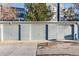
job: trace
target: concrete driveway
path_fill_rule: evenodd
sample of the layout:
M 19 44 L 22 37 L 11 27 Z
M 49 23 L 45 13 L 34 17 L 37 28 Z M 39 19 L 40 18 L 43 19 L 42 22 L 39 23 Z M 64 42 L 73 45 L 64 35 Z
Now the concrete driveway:
M 53 41 L 49 43 L 42 43 L 38 44 L 37 51 L 37 56 L 79 56 L 79 41 L 75 42 L 76 41 L 70 42 L 72 41 L 57 41 L 59 42 L 55 41 Z
M 42 40 L 29 40 L 27 41 L 8 41 L 0 42 L 0 56 L 36 56 L 37 44 L 41 42 L 49 42 L 45 40 L 44 41 Z
M 14 44 L 0 44 L 0 56 L 35 56 L 36 54 L 36 48 L 37 48 L 36 44 L 24 44 L 26 43 L 22 44 L 24 43 L 16 44 L 12 43 Z

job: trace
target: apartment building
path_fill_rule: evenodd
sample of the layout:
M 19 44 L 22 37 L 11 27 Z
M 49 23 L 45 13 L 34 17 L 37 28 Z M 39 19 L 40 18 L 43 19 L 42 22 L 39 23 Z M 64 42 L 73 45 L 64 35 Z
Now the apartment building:
M 51 10 L 54 14 L 51 19 L 51 21 L 57 21 L 57 4 L 55 3 L 49 3 L 45 4 L 49 7 L 50 7 Z
M 1 20 L 5 20 L 3 21 L 8 20 L 6 21 L 14 20 L 18 21 L 19 20 L 24 20 L 25 10 L 24 8 L 14 7 L 7 6 L 5 7 L 4 5 L 0 5 L 0 15 L 3 15 L 1 16 L 0 16 Z

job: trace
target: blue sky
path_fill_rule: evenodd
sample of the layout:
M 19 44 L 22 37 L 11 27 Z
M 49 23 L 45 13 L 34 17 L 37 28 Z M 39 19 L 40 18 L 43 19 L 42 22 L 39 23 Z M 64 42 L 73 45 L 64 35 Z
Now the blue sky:
M 24 8 L 24 3 L 9 3 L 9 5 L 13 7 L 17 7 Z M 67 8 L 71 6 L 73 4 L 71 3 L 64 3 L 64 7 Z M 1 6 L 1 2 L 0 4 Z
M 9 3 L 9 5 L 13 7 L 17 7 L 24 8 L 24 3 Z M 0 4 L 1 6 L 1 2 Z
M 72 5 L 72 3 L 64 3 L 64 7 L 67 8 L 71 7 Z M 76 13 L 79 13 L 79 10 L 78 9 L 74 9 L 75 14 Z
M 64 3 L 64 7 L 67 8 L 71 7 L 72 5 L 72 3 Z

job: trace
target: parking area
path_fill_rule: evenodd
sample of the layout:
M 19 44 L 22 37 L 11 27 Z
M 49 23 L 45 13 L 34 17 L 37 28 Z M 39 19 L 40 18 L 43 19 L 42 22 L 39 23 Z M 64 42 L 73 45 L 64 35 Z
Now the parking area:
M 27 41 L 8 41 L 0 42 L 0 56 L 79 56 L 79 42 L 77 41 L 53 41 L 39 40 L 29 40 Z
M 41 42 L 46 42 L 48 41 L 38 40 L 29 40 L 27 41 L 8 41 L 0 42 L 0 56 L 36 56 L 36 54 L 37 44 Z
M 1 43 L 0 46 L 0 56 L 35 56 L 36 54 L 36 44 L 31 44 L 25 43 L 19 42 L 21 43 L 16 42 L 18 43 L 14 43 L 10 42 L 12 43 Z
M 72 41 L 65 42 L 61 41 L 63 42 L 58 41 L 60 42 L 53 41 L 55 42 L 46 43 L 42 43 L 38 44 L 37 51 L 36 55 L 39 56 L 79 56 L 79 42 L 77 41 L 76 43 L 75 41 L 71 42 Z

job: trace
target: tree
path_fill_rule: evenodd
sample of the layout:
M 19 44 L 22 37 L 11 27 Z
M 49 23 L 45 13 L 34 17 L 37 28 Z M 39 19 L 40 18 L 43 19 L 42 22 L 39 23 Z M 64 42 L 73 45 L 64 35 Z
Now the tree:
M 75 20 L 78 21 L 79 21 L 79 3 L 73 3 L 72 9 L 73 8 L 75 12 Z
M 74 11 L 72 8 L 73 7 L 71 7 L 67 9 L 66 13 L 65 13 L 67 17 L 66 17 L 68 21 L 74 21 L 74 14 L 75 16 Z
M 2 17 L 1 9 L 1 5 L 0 7 L 0 21 Z
M 73 3 L 73 8 L 78 9 L 79 9 L 79 3 Z
M 11 8 L 7 3 L 5 4 L 6 3 L 2 4 L 1 10 L 2 18 L 0 19 L 5 20 L 16 20 L 16 10 Z
M 25 17 L 27 21 L 48 21 L 52 19 L 50 18 L 54 15 L 53 14 L 50 9 L 49 10 L 46 4 L 46 3 L 29 3 L 25 4 L 25 6 L 27 11 Z

